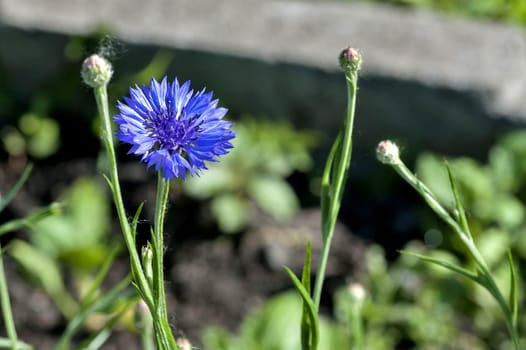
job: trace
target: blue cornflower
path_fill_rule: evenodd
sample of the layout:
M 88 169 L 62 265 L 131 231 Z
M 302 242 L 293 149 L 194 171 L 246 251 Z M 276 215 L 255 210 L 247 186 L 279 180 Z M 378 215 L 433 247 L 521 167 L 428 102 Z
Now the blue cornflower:
M 157 171 L 162 171 L 162 176 L 168 180 L 179 177 L 185 179 L 187 172 L 191 175 L 199 175 L 200 171 L 207 168 L 205 161 L 217 161 L 217 157 L 228 153 L 229 149 L 233 147 L 230 141 L 236 135 L 231 129 L 232 123 L 222 120 L 228 109 L 217 107 L 218 100 L 212 100 L 212 92 L 205 92 L 205 89 L 195 93 L 190 88 L 190 80 L 180 85 L 177 79 L 169 84 L 166 77 L 159 83 L 153 77 L 148 88 L 145 84 L 141 88 L 137 86 L 130 88 L 130 97 L 124 97 L 125 104 L 119 101 L 117 106 L 120 113 L 114 116 L 114 120 L 118 125 L 117 138 L 122 142 L 133 145 L 129 152 L 142 157 L 141 161 L 145 162 L 148 168 L 154 166 Z

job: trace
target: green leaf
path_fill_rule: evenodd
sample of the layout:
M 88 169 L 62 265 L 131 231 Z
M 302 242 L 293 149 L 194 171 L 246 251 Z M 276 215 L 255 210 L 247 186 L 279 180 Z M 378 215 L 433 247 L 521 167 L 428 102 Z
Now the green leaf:
M 141 202 L 137 209 L 133 219 L 131 228 L 132 230 L 132 237 L 134 238 L 134 242 L 135 244 L 136 230 L 139 219 L 141 213 L 144 205 L 144 201 L 142 202 Z
M 211 209 L 218 222 L 220 230 L 225 233 L 236 233 L 243 229 L 247 224 L 249 217 L 249 208 L 246 200 L 234 194 L 224 194 L 214 198 L 211 202 Z
M 97 350 L 101 349 L 104 344 L 111 335 L 112 333 L 112 329 L 106 326 L 99 330 L 88 339 L 82 342 L 76 349 L 79 350 Z
M 71 317 L 73 312 L 77 309 L 76 303 L 67 290 L 63 283 L 62 276 L 58 263 L 47 255 L 36 249 L 32 245 L 20 240 L 12 240 L 9 245 L 9 253 L 39 284 L 53 300 L 62 313 L 67 317 Z
M 454 178 L 450 166 L 446 160 L 445 163 L 451 188 L 454 198 L 456 211 L 457 211 L 456 215 L 465 234 L 471 237 L 471 234 L 466 215 L 465 210 L 460 199 L 459 193 L 457 187 L 456 182 Z
M 107 256 L 105 261 L 99 269 L 96 276 L 95 276 L 89 289 L 80 303 L 84 305 L 91 302 L 95 297 L 98 291 L 101 286 L 103 281 L 112 265 L 117 255 L 121 250 L 119 246 L 115 246 L 110 252 Z
M 110 180 L 106 174 L 102 174 L 103 177 L 105 181 L 110 189 L 111 192 L 114 193 L 114 187 L 111 180 Z
M 268 176 L 259 176 L 251 179 L 248 186 L 248 192 L 258 205 L 262 209 L 276 220 L 281 221 L 287 221 L 293 218 L 299 208 L 299 202 L 291 186 L 284 180 L 278 177 Z
M 32 165 L 30 164 L 26 166 L 26 167 L 15 184 L 8 193 L 4 196 L 0 198 L 0 212 L 2 212 L 8 204 L 9 204 L 16 194 L 27 180 L 32 170 Z
M 212 166 L 199 177 L 195 177 L 189 178 L 183 186 L 184 191 L 197 199 L 205 199 L 218 194 L 226 190 L 232 190 L 236 188 L 235 177 L 227 167 Z
M 20 124 L 21 129 L 27 137 L 27 150 L 29 154 L 36 158 L 44 158 L 48 157 L 56 152 L 60 145 L 60 129 L 58 123 L 53 119 L 37 115 L 30 113 L 32 114 L 27 114 L 21 117 Z M 28 126 L 28 128 L 24 128 L 24 126 Z M 33 130 L 26 130 L 29 128 Z
M 448 269 L 452 271 L 460 274 L 480 284 L 482 282 L 477 275 L 470 271 L 459 266 L 452 264 L 449 262 L 441 260 L 409 251 L 400 251 L 400 253 L 410 256 L 412 256 L 426 262 L 441 266 Z
M 33 225 L 30 235 L 32 243 L 51 256 L 64 259 L 64 261 L 73 266 L 83 267 L 98 266 L 104 260 L 108 250 L 106 236 L 109 224 L 109 205 L 104 192 L 96 181 L 90 178 L 79 178 L 72 186 L 65 195 L 63 213 L 45 218 Z
M 51 205 L 42 209 L 35 211 L 28 216 L 24 218 L 11 220 L 7 222 L 0 225 L 0 236 L 6 233 L 12 232 L 18 230 L 22 228 L 30 228 L 38 222 L 50 216 L 59 214 L 63 207 L 61 204 L 56 203 L 52 203 Z
M 73 337 L 82 327 L 89 316 L 95 312 L 102 311 L 112 307 L 113 305 L 121 303 L 123 300 L 134 299 L 136 295 L 135 291 L 130 289 L 126 290 L 124 289 L 130 284 L 130 278 L 128 277 L 122 280 L 110 290 L 105 293 L 100 295 L 100 297 L 85 305 L 80 309 L 68 323 L 66 329 L 59 340 L 55 348 L 58 350 L 64 350 L 69 349 L 69 345 Z
M 301 339 L 302 349 L 310 349 L 312 342 L 312 324 L 309 315 L 308 304 L 304 301 L 302 303 L 301 332 Z M 307 293 L 310 295 L 311 287 L 310 275 L 311 273 L 311 244 L 310 239 L 307 243 L 305 258 L 302 273 L 302 279 L 301 281 Z
M 507 230 L 513 230 L 522 226 L 524 222 L 525 214 L 525 209 L 523 203 L 515 195 L 503 193 L 498 193 L 489 203 L 485 201 L 488 205 L 488 211 L 490 211 L 487 216 L 497 223 L 501 227 Z
M 303 285 L 298 279 L 292 271 L 288 267 L 284 267 L 289 275 L 297 290 L 303 300 L 304 310 L 306 309 L 310 321 L 311 329 L 311 341 L 308 347 L 301 349 L 304 350 L 316 350 L 317 348 L 319 336 L 319 326 L 317 313 L 316 308 L 309 294 Z M 304 344 L 301 345 L 304 346 Z
M 343 135 L 343 131 L 341 129 L 331 149 L 327 159 L 322 177 L 321 190 L 322 230 L 323 240 L 325 241 L 328 234 L 326 228 L 331 219 L 330 220 L 331 205 L 332 201 L 331 200 L 333 188 L 332 179 L 332 173 L 334 160 L 339 148 L 340 150 Z
M 516 325 L 517 321 L 518 308 L 517 287 L 517 277 L 515 271 L 511 250 L 508 250 L 508 260 L 510 271 L 510 288 L 509 303 L 511 311 L 511 318 L 513 325 Z
M 267 349 L 280 350 L 301 349 L 300 328 L 302 304 L 302 300 L 298 296 L 297 292 L 293 291 L 279 294 L 273 297 L 248 315 L 241 326 L 238 340 L 230 344 L 229 350 L 258 350 Z M 217 350 L 213 347 L 206 350 Z
M 478 249 L 480 253 L 484 258 L 484 259 L 489 266 L 496 266 L 502 262 L 502 259 L 504 259 L 508 248 L 512 244 L 511 239 L 510 233 L 504 230 L 493 227 L 483 231 L 478 237 L 477 242 Z

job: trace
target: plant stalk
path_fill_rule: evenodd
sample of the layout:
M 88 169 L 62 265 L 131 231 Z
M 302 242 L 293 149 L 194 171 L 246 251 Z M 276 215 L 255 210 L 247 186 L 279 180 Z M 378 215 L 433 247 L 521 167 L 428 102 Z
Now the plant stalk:
M 520 339 L 516 325 L 510 307 L 506 301 L 492 275 L 489 267 L 485 260 L 476 246 L 470 233 L 463 230 L 461 226 L 441 204 L 436 199 L 430 190 L 401 162 L 393 164 L 395 171 L 419 193 L 434 212 L 451 227 L 460 239 L 473 258 L 479 269 L 479 282 L 495 299 L 505 316 L 507 328 L 513 343 L 516 350 L 521 350 Z
M 352 149 L 352 135 L 356 103 L 357 85 L 358 75 L 356 71 L 348 75 L 346 73 L 347 93 L 347 106 L 346 117 L 342 128 L 343 132 L 343 140 L 340 134 L 334 144 L 324 172 L 325 181 L 327 181 L 328 191 L 327 190 L 328 198 L 321 198 L 325 205 L 322 203 L 322 228 L 323 245 L 318 267 L 313 294 L 313 301 L 317 311 L 319 308 L 321 296 L 329 254 L 335 226 L 340 207 L 348 170 L 350 164 Z M 328 210 L 323 209 L 328 204 Z
M 13 317 L 7 284 L 3 262 L 2 252 L 2 248 L 0 244 L 0 304 L 2 308 L 2 312 L 7 334 L 10 341 L 12 350 L 18 350 L 18 339 Z

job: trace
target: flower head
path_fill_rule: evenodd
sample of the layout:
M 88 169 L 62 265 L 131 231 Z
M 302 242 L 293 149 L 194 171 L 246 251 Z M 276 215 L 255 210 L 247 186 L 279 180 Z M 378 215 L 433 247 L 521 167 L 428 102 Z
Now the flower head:
M 356 49 L 351 47 L 347 47 L 341 51 L 339 58 L 340 65 L 342 69 L 346 72 L 351 72 L 356 73 L 361 67 L 362 60 L 361 53 Z
M 109 82 L 113 73 L 112 67 L 108 60 L 103 57 L 96 54 L 93 54 L 84 60 L 81 71 L 81 75 L 83 79 L 86 84 L 92 87 L 96 87 L 100 86 L 105 85 Z
M 228 153 L 229 149 L 233 147 L 230 141 L 236 135 L 231 129 L 232 123 L 222 120 L 228 109 L 217 107 L 219 100 L 212 100 L 212 92 L 190 90 L 190 80 L 181 85 L 176 78 L 171 84 L 165 77 L 160 83 L 152 78 L 149 86 L 135 87 L 130 88 L 130 97 L 124 97 L 124 103 L 119 101 L 117 106 L 120 113 L 113 117 L 119 127 L 117 138 L 122 142 L 133 145 L 129 152 L 142 157 L 141 160 L 146 163 L 148 167 L 155 166 L 155 171 L 162 171 L 162 176 L 168 180 L 179 177 L 184 180 L 187 173 L 191 175 L 199 175 L 200 171 L 207 168 L 204 161 L 217 161 L 217 157 Z
M 395 165 L 401 163 L 399 156 L 399 149 L 397 145 L 393 142 L 388 140 L 384 140 L 379 143 L 376 150 L 376 154 L 377 158 L 381 163 L 389 165 Z

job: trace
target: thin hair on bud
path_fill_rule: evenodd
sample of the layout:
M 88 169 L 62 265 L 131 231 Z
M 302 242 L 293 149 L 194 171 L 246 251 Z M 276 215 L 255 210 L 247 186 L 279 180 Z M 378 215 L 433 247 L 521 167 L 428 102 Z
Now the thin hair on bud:
M 118 59 L 124 55 L 128 51 L 125 44 L 121 41 L 113 37 L 106 33 L 99 41 L 97 46 L 96 53 L 101 56 L 111 61 Z

